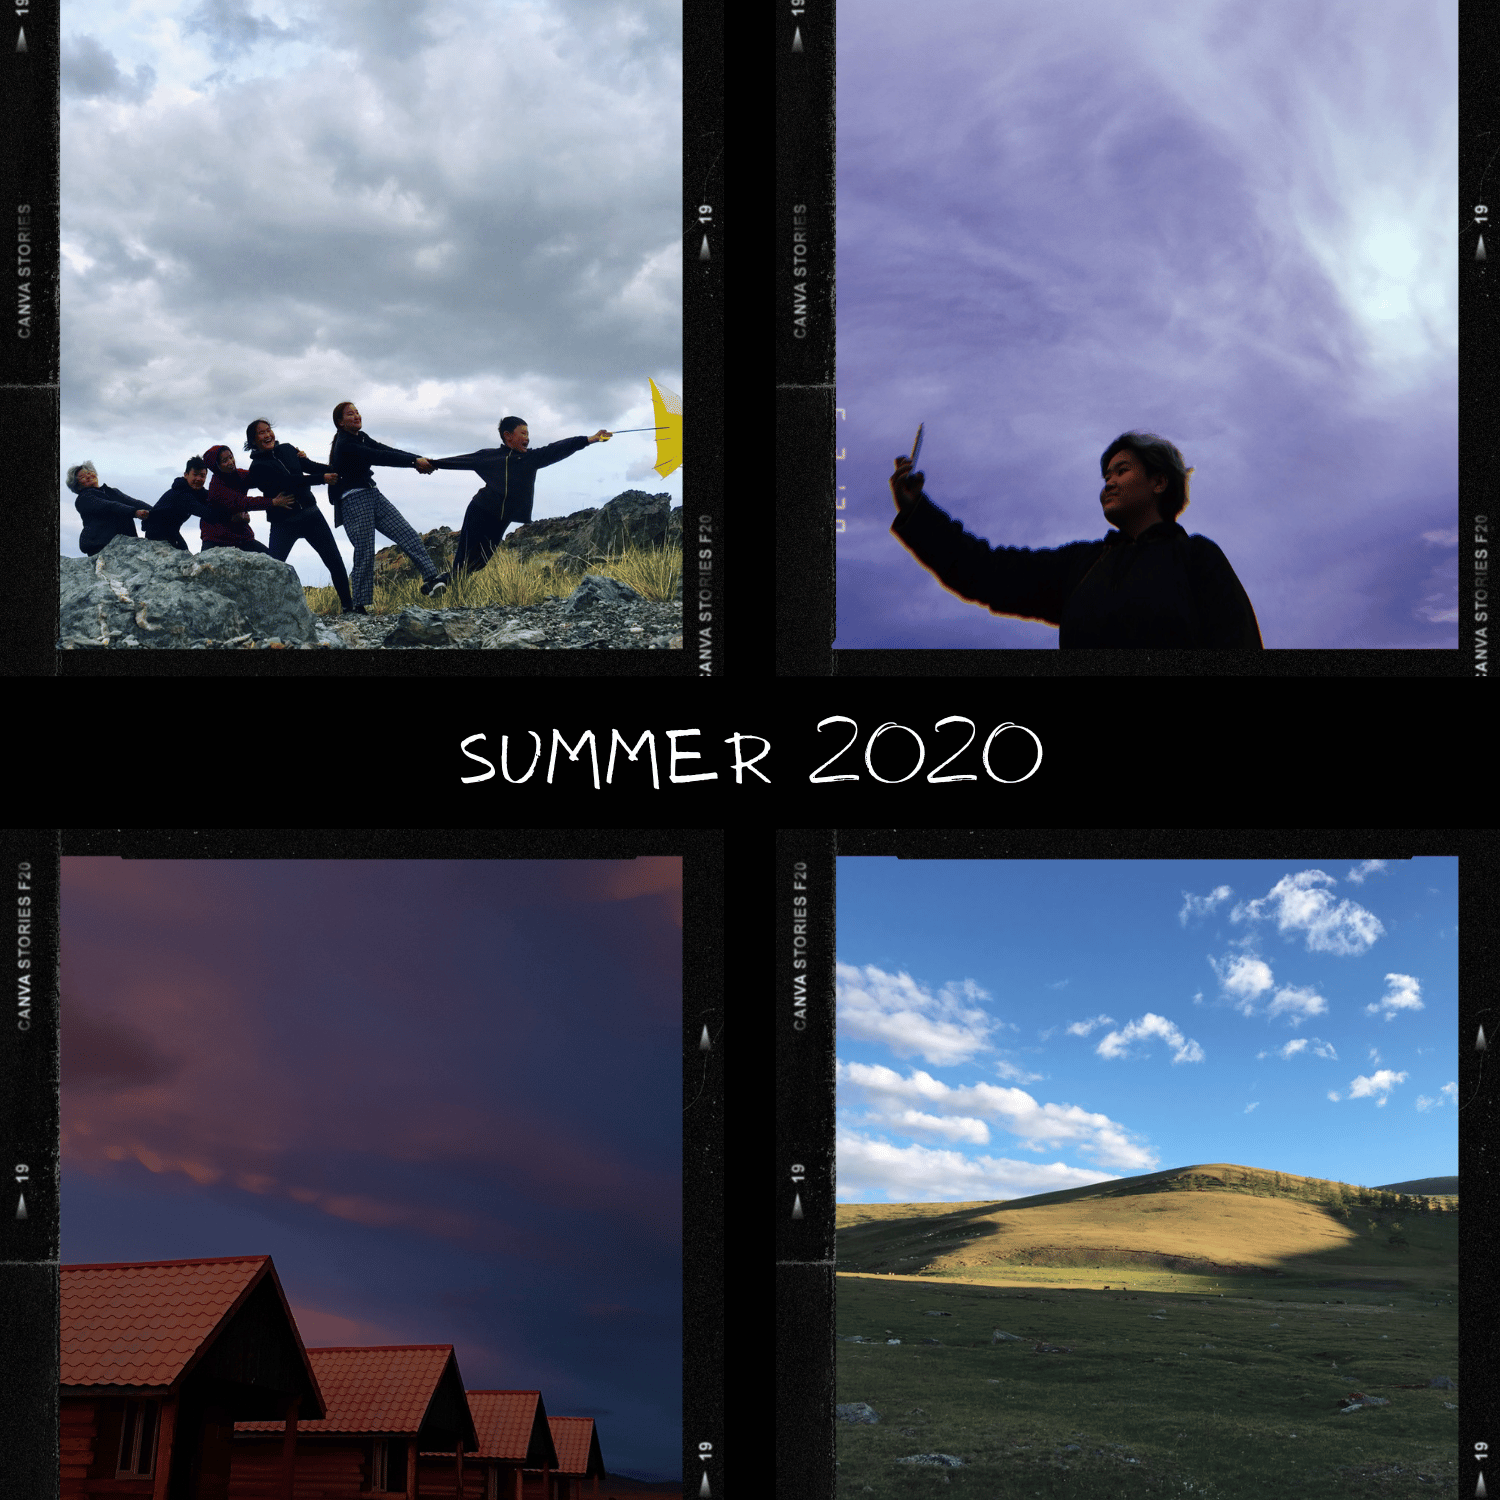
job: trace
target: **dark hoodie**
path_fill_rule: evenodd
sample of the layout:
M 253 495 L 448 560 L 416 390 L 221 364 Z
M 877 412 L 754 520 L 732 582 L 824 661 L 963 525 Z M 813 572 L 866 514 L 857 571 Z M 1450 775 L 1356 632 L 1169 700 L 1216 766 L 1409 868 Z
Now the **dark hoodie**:
M 269 509 L 269 497 L 251 498 L 247 493 L 250 482 L 248 472 L 237 468 L 227 473 L 218 468 L 219 456 L 228 449 L 222 444 L 205 451 L 203 456 L 210 466 L 210 481 L 205 493 L 205 514 L 199 525 L 202 545 L 234 545 L 240 541 L 256 541 L 248 522 L 234 519 L 236 513 L 256 509 Z
M 102 484 L 81 489 L 76 495 L 75 505 L 84 522 L 79 541 L 80 550 L 86 555 L 93 555 L 101 550 L 116 536 L 138 537 L 135 527 L 135 511 L 150 507 L 113 487 Z
M 342 526 L 342 498 L 346 493 L 374 486 L 372 466 L 406 467 L 412 464 L 420 455 L 390 447 L 375 440 L 361 429 L 351 433 L 341 427 L 334 436 L 327 469 L 339 473 L 340 479 L 329 488 L 329 497 L 335 508 L 335 526 Z
M 178 476 L 170 488 L 151 509 L 151 515 L 144 520 L 142 528 L 145 538 L 167 542 L 180 550 L 189 550 L 186 541 L 181 537 L 179 528 L 190 515 L 202 518 L 208 513 L 207 488 L 195 491 L 184 476 Z
M 248 486 L 262 490 L 267 502 L 283 493 L 292 495 L 294 503 L 290 508 L 283 507 L 271 512 L 272 520 L 279 515 L 287 517 L 317 505 L 309 486 L 326 483 L 325 473 L 332 472 L 332 467 L 301 456 L 295 446 L 289 443 L 277 442 L 269 452 L 258 448 L 253 452 L 248 473 Z
M 1252 605 L 1225 555 L 1209 538 L 1189 534 L 1173 520 L 1146 527 L 1134 541 L 1117 529 L 1104 538 L 1050 549 L 993 547 L 965 530 L 925 496 L 897 515 L 890 529 L 943 584 L 962 598 L 988 606 L 992 612 L 1045 621 L 1060 627 L 1059 647 L 1264 648 Z
M 519 451 L 505 446 L 432 461 L 434 467 L 448 469 L 472 469 L 485 480 L 485 486 L 472 497 L 473 501 L 499 519 L 523 524 L 531 520 L 535 474 L 538 470 L 588 446 L 589 438 L 579 436 L 558 441 L 544 447 Z

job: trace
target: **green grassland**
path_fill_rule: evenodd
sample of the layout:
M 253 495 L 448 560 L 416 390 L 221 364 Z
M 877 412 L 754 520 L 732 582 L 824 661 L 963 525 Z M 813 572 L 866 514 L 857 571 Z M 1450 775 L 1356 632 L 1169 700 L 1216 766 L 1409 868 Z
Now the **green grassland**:
M 1428 1388 L 1434 1375 L 1457 1379 L 1457 1199 L 1427 1200 L 1222 1164 L 1176 1170 L 998 1204 L 840 1205 L 838 1242 L 838 1401 L 869 1403 L 878 1424 L 838 1423 L 840 1500 L 970 1492 L 974 1496 L 1158 1496 L 1427 1496 L 1456 1483 L 1457 1389 Z M 898 1461 L 927 1452 L 957 1456 L 963 1466 L 938 1468 Z M 1352 1391 L 1387 1399 L 1388 1405 L 1341 1411 Z M 1037 1342 L 1066 1347 L 1067 1354 L 1034 1353 Z M 997 1327 L 1021 1340 L 992 1342 Z

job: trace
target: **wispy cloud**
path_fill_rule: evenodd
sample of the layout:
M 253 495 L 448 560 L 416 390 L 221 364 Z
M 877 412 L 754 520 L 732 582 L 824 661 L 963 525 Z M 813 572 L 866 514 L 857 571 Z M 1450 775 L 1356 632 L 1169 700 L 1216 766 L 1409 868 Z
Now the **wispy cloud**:
M 1314 1054 L 1320 1057 L 1331 1060 L 1337 1060 L 1337 1054 L 1332 1043 L 1317 1045 L 1318 1039 L 1314 1038 Z
M 1041 1080 L 1045 1075 L 1038 1073 L 1028 1072 L 1022 1068 L 1005 1060 L 999 1060 L 994 1065 L 994 1069 L 998 1076 L 1019 1084 L 1023 1084 Z
M 1128 1056 L 1127 1046 L 1133 1041 L 1155 1037 L 1165 1041 L 1174 1048 L 1173 1063 L 1204 1061 L 1205 1053 L 1196 1041 L 1185 1039 L 1179 1028 L 1164 1017 L 1148 1012 L 1143 1017 L 1126 1025 L 1122 1030 L 1108 1033 L 1094 1050 L 1102 1057 L 1113 1058 Z
M 1185 928 L 1191 916 L 1204 916 L 1212 913 L 1214 909 L 1232 895 L 1232 889 L 1227 885 L 1220 885 L 1206 896 L 1197 896 L 1184 891 L 1184 903 L 1179 913 L 1180 922 Z
M 1255 1101 L 1246 1106 L 1245 1113 L 1249 1113 L 1258 1107 L 1259 1101 Z
M 1366 1006 L 1366 1014 L 1376 1014 L 1383 1011 L 1387 1020 L 1392 1020 L 1400 1010 L 1420 1010 L 1426 1007 L 1420 998 L 1420 983 L 1414 976 L 1392 973 L 1386 975 L 1387 993 L 1377 1002 Z
M 1324 887 L 1336 884 L 1334 877 L 1314 868 L 1281 878 L 1266 897 L 1237 905 L 1231 913 L 1231 921 L 1253 921 L 1274 920 L 1282 934 L 1304 933 L 1307 950 L 1355 956 L 1366 952 L 1384 932 L 1383 926 L 1370 910 L 1348 900 L 1336 900 Z
M 924 1118 L 954 1118 L 979 1124 L 988 1121 L 1022 1140 L 1030 1150 L 1055 1149 L 1067 1142 L 1105 1166 L 1121 1171 L 1145 1171 L 1157 1162 L 1153 1152 L 1130 1139 L 1125 1128 L 1107 1116 L 1067 1104 L 1041 1103 L 1024 1090 L 983 1083 L 952 1087 L 918 1069 L 904 1077 L 886 1066 L 838 1062 L 841 1104 L 858 1099 L 870 1106 L 865 1122 L 906 1133 L 937 1128 L 924 1123 Z
M 1437 1097 L 1419 1096 L 1416 1101 L 1416 1108 L 1420 1111 L 1426 1111 L 1435 1107 L 1440 1107 L 1445 1103 L 1455 1103 L 1457 1094 L 1456 1082 L 1449 1082 L 1440 1089 Z
M 899 1057 L 920 1056 L 934 1066 L 949 1066 L 970 1061 L 977 1054 L 990 1048 L 989 1038 L 997 1023 L 977 1002 L 990 998 L 988 992 L 969 979 L 946 983 L 935 992 L 904 971 L 893 975 L 873 965 L 859 966 L 836 963 L 837 1020 L 841 1032 L 854 1039 L 881 1042 Z
M 1081 1036 L 1088 1036 L 1092 1030 L 1101 1025 L 1114 1024 L 1112 1018 L 1102 1014 L 1091 1019 L 1070 1024 L 1066 1029 L 1069 1034 Z
M 1061 989 L 1067 986 L 1070 980 L 1066 978 L 1058 981 L 1051 982 L 1046 986 L 1050 989 Z
M 1390 1091 L 1397 1085 L 1405 1082 L 1408 1074 L 1404 1072 L 1396 1073 L 1386 1068 L 1368 1076 L 1362 1075 L 1353 1080 L 1349 1089 L 1349 1098 L 1377 1096 L 1377 1107 L 1383 1107 L 1387 1102 Z
M 1347 872 L 1346 879 L 1358 884 L 1363 882 L 1367 876 L 1382 871 L 1387 868 L 1387 861 L 1379 859 L 1364 860 Z

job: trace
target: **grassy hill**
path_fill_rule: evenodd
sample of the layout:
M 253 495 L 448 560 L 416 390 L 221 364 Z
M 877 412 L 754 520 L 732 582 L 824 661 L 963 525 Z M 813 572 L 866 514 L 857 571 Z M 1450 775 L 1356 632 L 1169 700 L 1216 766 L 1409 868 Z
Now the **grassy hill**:
M 1435 1196 L 1451 1196 L 1456 1198 L 1459 1192 L 1457 1175 L 1450 1177 L 1435 1177 L 1398 1183 L 1379 1185 L 1383 1189 L 1402 1193 Z
M 1014 1200 L 960 1204 L 838 1205 L 838 1269 L 929 1276 L 985 1277 L 1019 1266 L 1084 1267 L 1106 1271 L 1169 1270 L 1187 1274 L 1320 1276 L 1323 1272 L 1442 1279 L 1456 1266 L 1457 1197 L 1402 1193 L 1227 1164 L 1189 1166 Z

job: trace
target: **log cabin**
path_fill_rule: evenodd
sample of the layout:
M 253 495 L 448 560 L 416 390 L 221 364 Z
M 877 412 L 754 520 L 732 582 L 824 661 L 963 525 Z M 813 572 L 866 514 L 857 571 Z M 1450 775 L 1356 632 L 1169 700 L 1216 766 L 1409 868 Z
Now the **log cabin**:
M 324 1418 L 300 1424 L 296 1433 L 298 1488 L 295 1500 L 337 1500 L 361 1496 L 402 1497 L 409 1500 L 437 1491 L 421 1487 L 417 1453 L 423 1448 L 440 1451 L 446 1470 L 447 1494 L 462 1493 L 465 1454 L 477 1450 L 478 1440 L 452 1346 L 444 1345 L 313 1348 L 306 1351 L 327 1408 Z M 283 1422 L 263 1421 L 235 1422 L 232 1475 L 227 1500 L 263 1500 L 285 1435 Z
M 607 1477 L 593 1418 L 549 1417 L 549 1425 L 557 1459 L 556 1470 L 550 1481 L 546 1471 L 525 1473 L 522 1500 L 582 1500 L 584 1479 L 590 1480 L 589 1495 L 597 1497 L 599 1478 Z
M 480 1443 L 472 1461 L 466 1459 L 464 1500 L 521 1500 L 523 1470 L 535 1468 L 545 1474 L 556 1468 L 559 1461 L 543 1400 L 538 1391 L 483 1390 L 466 1393 Z M 443 1463 L 444 1454 L 424 1453 L 420 1455 L 423 1496 L 456 1496 L 452 1463 Z
M 299 1419 L 326 1416 L 322 1394 L 269 1255 L 60 1266 L 60 1404 L 62 1500 L 135 1495 L 156 1500 L 227 1500 L 230 1475 L 230 1433 L 236 1419 L 276 1417 L 286 1439 L 271 1458 L 267 1500 L 293 1500 L 296 1434 Z

